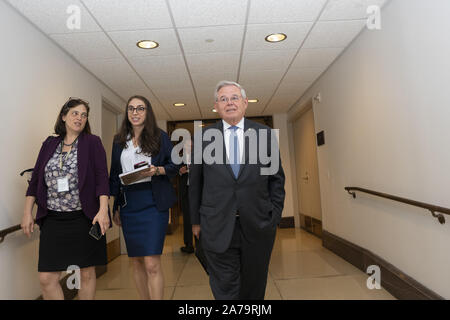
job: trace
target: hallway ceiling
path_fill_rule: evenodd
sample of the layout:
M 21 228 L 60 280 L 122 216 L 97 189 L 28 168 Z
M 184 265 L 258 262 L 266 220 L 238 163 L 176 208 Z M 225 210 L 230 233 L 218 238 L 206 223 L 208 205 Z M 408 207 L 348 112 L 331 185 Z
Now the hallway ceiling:
M 352 41 L 366 24 L 367 16 L 366 10 L 369 5 L 383 6 L 386 0 L 129 0 L 6 0 L 87 69 L 125 100 L 133 94 L 140 94 L 149 98 L 159 119 L 178 120 L 217 118 L 217 114 L 212 112 L 214 101 L 213 93 L 217 82 L 225 79 L 239 82 L 246 90 L 248 97 L 258 99 L 258 103 L 250 103 L 247 112 L 248 117 L 286 112 L 300 99 L 302 95 Z M 81 9 L 81 29 L 70 30 L 65 24 L 71 15 L 65 11 L 72 4 Z M 153 40 L 159 42 L 159 47 L 151 50 L 140 49 L 135 44 L 140 40 Z M 265 37 L 273 33 L 285 33 L 288 37 L 284 42 L 270 43 L 265 41 Z M 176 102 L 186 102 L 186 107 L 173 107 Z

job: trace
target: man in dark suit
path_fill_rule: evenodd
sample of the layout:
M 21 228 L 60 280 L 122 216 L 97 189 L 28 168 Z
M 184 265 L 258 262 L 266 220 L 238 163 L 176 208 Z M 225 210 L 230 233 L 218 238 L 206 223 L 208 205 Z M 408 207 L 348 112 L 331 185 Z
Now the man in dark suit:
M 285 179 L 279 156 L 278 145 L 273 143 L 275 139 L 270 128 L 244 118 L 248 102 L 245 91 L 240 85 L 234 82 L 222 81 L 217 85 L 215 93 L 215 107 L 223 120 L 203 130 L 203 136 L 212 136 L 216 133 L 215 139 L 204 138 L 200 147 L 196 145 L 198 139 L 194 139 L 194 159 L 190 168 L 189 189 L 192 228 L 195 236 L 200 239 L 207 261 L 211 289 L 216 299 L 264 299 L 270 258 L 275 238 L 276 228 L 281 218 L 285 196 L 284 185 Z M 261 158 L 261 147 L 270 158 L 269 163 Z M 215 149 L 211 154 L 215 161 L 205 158 L 211 149 Z M 215 147 L 211 148 L 211 143 L 222 146 L 223 150 Z M 252 135 L 253 140 L 245 138 Z M 267 174 L 269 167 L 272 172 Z

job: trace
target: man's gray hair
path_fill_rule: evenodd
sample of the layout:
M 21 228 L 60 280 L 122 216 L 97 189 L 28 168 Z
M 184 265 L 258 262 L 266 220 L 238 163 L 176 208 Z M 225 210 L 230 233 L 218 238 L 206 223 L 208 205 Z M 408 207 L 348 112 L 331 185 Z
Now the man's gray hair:
M 243 99 L 245 99 L 247 98 L 246 93 L 242 86 L 241 85 L 237 83 L 232 81 L 222 80 L 216 86 L 216 88 L 214 94 L 215 101 L 218 101 L 218 91 L 222 88 L 228 86 L 234 86 L 240 89 L 241 95 Z

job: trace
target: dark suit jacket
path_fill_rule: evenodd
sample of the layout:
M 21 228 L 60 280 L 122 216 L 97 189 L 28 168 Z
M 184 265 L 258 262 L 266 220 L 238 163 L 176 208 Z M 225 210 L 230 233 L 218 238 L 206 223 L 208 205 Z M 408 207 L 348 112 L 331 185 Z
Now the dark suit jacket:
M 248 139 L 245 139 L 246 164 L 241 165 L 239 174 L 236 180 L 229 164 L 194 164 L 190 166 L 189 187 L 191 218 L 191 224 L 200 224 L 202 243 L 205 249 L 220 253 L 225 251 L 229 246 L 233 233 L 237 211 L 239 212 L 242 231 L 250 241 L 258 241 L 259 237 L 272 234 L 274 229 L 280 220 L 284 204 L 285 193 L 284 188 L 285 177 L 280 160 L 278 171 L 273 175 L 261 175 L 259 170 L 263 167 L 269 167 L 270 164 L 264 165 L 259 161 L 255 164 L 249 164 L 249 151 Z M 270 128 L 261 124 L 245 119 L 244 124 L 244 133 L 248 130 L 264 130 L 268 131 L 268 138 L 267 149 L 270 155 Z M 204 129 L 203 134 L 212 128 L 219 129 L 223 134 L 223 121 Z M 205 147 L 212 142 L 204 141 L 202 145 L 202 154 Z M 225 142 L 223 148 L 224 162 L 226 157 Z M 194 157 L 198 157 L 198 151 L 194 146 Z
M 166 132 L 161 130 L 160 146 L 160 150 L 158 154 L 151 157 L 151 164 L 155 166 L 163 166 L 167 175 L 153 176 L 152 179 L 152 193 L 155 200 L 157 209 L 160 211 L 166 210 L 172 207 L 176 200 L 176 197 L 174 189 L 169 179 L 173 177 L 178 173 L 179 167 L 172 162 L 171 157 L 173 146 Z M 110 178 L 110 194 L 115 197 L 113 211 L 114 212 L 122 205 L 123 200 L 121 196 L 121 184 L 119 176 L 122 172 L 122 168 L 120 159 L 123 148 L 118 144 L 114 142 L 112 150 Z
M 109 196 L 108 176 L 107 167 L 106 154 L 100 138 L 94 135 L 81 133 L 78 139 L 78 150 L 77 154 L 79 195 L 83 212 L 89 219 L 93 220 L 99 209 L 99 196 L 104 195 Z M 47 214 L 47 187 L 45 181 L 45 167 L 52 156 L 61 143 L 61 137 L 50 136 L 44 142 L 39 153 L 27 191 L 25 196 L 35 196 L 38 207 L 36 218 L 38 224 L 41 225 L 42 220 Z

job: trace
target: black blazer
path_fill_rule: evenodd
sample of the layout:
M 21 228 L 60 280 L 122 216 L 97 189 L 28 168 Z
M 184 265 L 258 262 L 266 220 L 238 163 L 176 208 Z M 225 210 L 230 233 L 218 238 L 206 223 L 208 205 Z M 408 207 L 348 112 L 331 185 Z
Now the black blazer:
M 176 200 L 176 196 L 175 191 L 169 179 L 178 174 L 179 166 L 174 164 L 171 159 L 171 154 L 173 146 L 169 138 L 167 133 L 161 130 L 160 141 L 160 150 L 158 154 L 151 157 L 151 164 L 155 166 L 163 166 L 167 175 L 153 176 L 152 179 L 152 191 L 156 204 L 157 209 L 160 211 L 166 210 L 172 207 Z M 120 159 L 123 149 L 118 143 L 113 143 L 111 162 L 110 179 L 110 194 L 115 197 L 113 211 L 114 213 L 120 205 L 122 205 L 123 200 L 121 196 L 121 184 L 119 176 L 122 172 L 122 168 Z
M 195 164 L 196 160 L 199 155 L 200 148 L 194 148 L 194 164 L 190 166 L 189 185 L 189 195 L 191 218 L 191 224 L 200 224 L 202 243 L 205 249 L 220 253 L 225 251 L 229 246 L 233 233 L 237 213 L 239 213 L 242 231 L 250 241 L 257 241 L 261 237 L 272 234 L 280 220 L 284 204 L 285 192 L 284 188 L 285 178 L 280 159 L 278 171 L 272 175 L 260 175 L 260 168 L 269 167 L 271 163 L 264 165 L 259 158 L 256 164 L 249 164 L 249 144 L 248 139 L 244 139 L 246 160 L 241 166 L 238 178 L 235 178 L 230 165 L 225 162 L 226 155 L 225 144 L 223 142 L 223 152 L 224 164 Z M 268 139 L 267 146 L 268 154 L 271 154 L 270 142 L 271 134 L 270 127 L 245 119 L 244 124 L 244 132 L 255 129 L 258 140 L 257 147 L 259 153 L 259 143 L 258 130 L 263 130 L 267 132 Z M 203 134 L 214 128 L 219 130 L 223 133 L 223 122 L 219 121 L 215 124 L 204 129 Z M 201 150 L 202 152 L 211 141 L 203 141 Z

